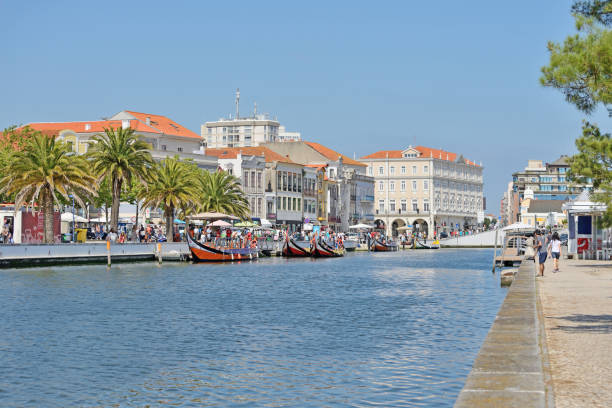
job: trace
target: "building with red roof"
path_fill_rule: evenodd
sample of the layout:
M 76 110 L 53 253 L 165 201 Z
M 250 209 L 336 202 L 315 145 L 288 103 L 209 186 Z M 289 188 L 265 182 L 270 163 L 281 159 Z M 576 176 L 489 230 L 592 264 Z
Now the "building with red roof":
M 421 146 L 410 146 L 403 150 L 383 150 L 361 157 L 359 161 L 367 166 L 367 174 L 375 178 L 375 204 L 376 222 L 379 226 L 384 227 L 388 234 L 395 235 L 402 233 L 401 227 L 407 227 L 409 231 L 416 232 L 429 238 L 444 233 L 449 234 L 477 228 L 479 219 L 484 217 L 483 180 L 483 167 L 459 154 L 443 150 Z
M 216 169 L 216 160 L 202 155 L 202 139 L 199 135 L 165 116 L 125 110 L 102 120 L 63 122 L 36 122 L 26 124 L 31 128 L 66 141 L 71 144 L 76 152 L 83 154 L 87 152 L 90 139 L 95 135 L 103 133 L 106 128 L 130 128 L 146 142 L 151 145 L 151 153 L 155 159 L 159 160 L 165 157 L 177 154 L 181 157 L 191 159 L 202 168 Z

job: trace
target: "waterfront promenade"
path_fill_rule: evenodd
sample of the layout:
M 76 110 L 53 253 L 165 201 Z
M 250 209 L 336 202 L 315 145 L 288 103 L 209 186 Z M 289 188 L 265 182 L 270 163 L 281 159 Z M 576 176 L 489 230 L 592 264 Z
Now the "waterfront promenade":
M 537 280 L 544 318 L 556 407 L 560 408 L 575 407 L 612 407 L 612 321 L 612 261 L 562 260 L 560 264 L 561 272 L 553 274 L 551 260 L 546 263 L 545 277 Z

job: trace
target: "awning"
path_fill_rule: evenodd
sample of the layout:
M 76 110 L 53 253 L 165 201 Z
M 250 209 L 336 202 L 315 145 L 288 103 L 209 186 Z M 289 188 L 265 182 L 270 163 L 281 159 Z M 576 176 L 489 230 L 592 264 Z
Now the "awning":
M 87 222 L 89 221 L 85 218 L 78 215 L 73 215 L 73 213 L 67 212 L 61 214 L 61 221 L 64 222 L 73 222 L 73 220 L 76 222 Z

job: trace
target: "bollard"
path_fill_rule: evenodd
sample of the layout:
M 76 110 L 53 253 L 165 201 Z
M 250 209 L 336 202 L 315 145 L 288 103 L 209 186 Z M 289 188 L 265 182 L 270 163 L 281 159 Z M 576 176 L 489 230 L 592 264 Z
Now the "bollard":
M 110 245 L 110 241 L 108 241 L 106 242 L 107 254 L 107 267 L 110 268 L 111 266 L 111 256 Z
M 162 256 L 161 247 L 161 243 L 158 243 L 157 246 L 157 253 L 158 263 L 161 264 L 162 262 Z

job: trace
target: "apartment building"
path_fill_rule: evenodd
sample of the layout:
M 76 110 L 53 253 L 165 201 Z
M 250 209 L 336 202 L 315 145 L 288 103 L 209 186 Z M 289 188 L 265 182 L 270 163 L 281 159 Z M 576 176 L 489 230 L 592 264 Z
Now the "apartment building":
M 217 157 L 219 167 L 223 170 L 233 175 L 239 179 L 244 193 L 249 204 L 251 217 L 258 218 L 266 218 L 265 198 L 264 193 L 265 188 L 264 173 L 265 175 L 266 161 L 264 155 L 254 154 L 245 154 L 243 150 L 233 149 L 206 149 L 206 154 L 210 156 Z M 261 153 L 258 150 L 251 153 Z
M 545 163 L 541 160 L 528 160 L 528 165 L 521 171 L 513 173 L 513 191 L 518 194 L 518 199 L 522 201 L 525 197 L 525 193 L 528 189 L 533 192 L 533 198 L 537 200 L 569 200 L 573 199 L 585 189 L 591 190 L 592 185 L 580 185 L 570 184 L 567 179 L 567 174 L 570 168 L 568 161 L 568 156 L 564 155 L 551 163 Z
M 363 157 L 359 160 L 367 166 L 367 175 L 374 178 L 375 224 L 386 230 L 387 234 L 397 235 L 399 226 L 412 226 L 413 230 L 421 232 L 432 238 L 434 232 L 449 232 L 477 225 L 478 216 L 483 210 L 483 167 L 457 154 L 438 149 L 434 149 L 422 146 L 410 147 L 403 150 L 382 150 Z
M 65 141 L 72 145 L 74 151 L 80 154 L 86 153 L 93 136 L 104 133 L 105 128 L 130 128 L 146 142 L 152 146 L 150 152 L 154 159 L 159 160 L 169 156 L 178 155 L 182 158 L 192 159 L 199 167 L 211 170 L 217 167 L 216 159 L 202 154 L 201 147 L 201 137 L 197 134 L 165 116 L 125 110 L 118 113 L 105 120 L 66 122 L 40 122 L 27 124 L 32 128 L 41 131 Z

